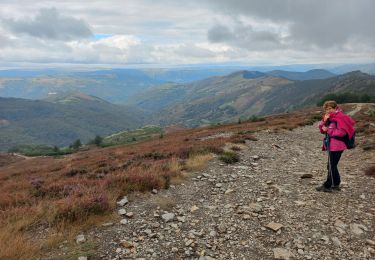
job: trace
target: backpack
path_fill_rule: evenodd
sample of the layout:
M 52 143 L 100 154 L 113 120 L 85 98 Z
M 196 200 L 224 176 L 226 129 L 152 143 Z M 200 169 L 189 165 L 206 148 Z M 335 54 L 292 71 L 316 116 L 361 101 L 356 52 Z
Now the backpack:
M 356 134 L 355 131 L 352 137 L 353 138 L 349 138 L 349 136 L 347 133 L 345 136 L 341 137 L 336 136 L 330 137 L 344 142 L 348 150 L 349 149 L 354 149 L 356 147 L 355 140 L 355 136 Z
M 344 136 L 332 136 L 329 138 L 334 138 L 343 142 L 346 146 L 346 148 L 350 149 L 354 149 L 356 145 L 355 144 L 355 129 L 352 138 L 349 138 L 349 135 L 347 134 Z M 335 123 L 337 128 L 337 122 L 335 121 L 329 121 L 328 119 L 327 125 L 329 125 L 331 123 Z M 329 142 L 327 139 L 327 143 Z

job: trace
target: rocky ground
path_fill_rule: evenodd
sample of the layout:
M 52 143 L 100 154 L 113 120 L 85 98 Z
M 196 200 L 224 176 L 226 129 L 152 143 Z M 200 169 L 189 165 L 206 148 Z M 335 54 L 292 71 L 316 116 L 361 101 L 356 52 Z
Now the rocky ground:
M 338 166 L 342 177 L 342 190 L 329 193 L 320 193 L 315 191 L 315 187 L 322 183 L 326 176 L 326 154 L 321 151 L 321 136 L 315 124 L 290 131 L 286 130 L 277 133 L 261 132 L 254 134 L 260 140 L 249 142 L 241 146 L 240 162 L 232 165 L 223 164 L 216 158 L 210 161 L 206 169 L 192 174 L 180 185 L 173 185 L 167 190 L 154 191 L 149 194 L 129 197 L 129 203 L 125 200 L 118 206 L 124 219 L 119 223 L 107 223 L 102 227 L 86 233 L 78 243 L 94 242 L 98 247 L 96 254 L 89 259 L 375 259 L 375 184 L 375 179 L 364 175 L 363 168 L 373 163 L 374 154 L 371 150 L 366 152 L 359 148 L 345 152 Z

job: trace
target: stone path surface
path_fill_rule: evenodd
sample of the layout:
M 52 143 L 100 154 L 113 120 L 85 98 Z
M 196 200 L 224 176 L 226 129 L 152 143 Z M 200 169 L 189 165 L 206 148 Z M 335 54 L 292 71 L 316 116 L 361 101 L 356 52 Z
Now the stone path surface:
M 321 151 L 321 136 L 316 125 L 273 133 L 265 131 L 254 134 L 260 140 L 247 142 L 239 153 L 242 161 L 232 165 L 223 164 L 215 157 L 204 170 L 193 173 L 180 185 L 172 185 L 169 190 L 154 191 L 149 194 L 129 197 L 129 202 L 119 208 L 125 211 L 121 223 L 108 224 L 85 235 L 89 238 L 99 244 L 98 254 L 90 259 L 335 259 L 375 259 L 375 184 L 375 179 L 364 175 L 363 168 L 373 162 L 373 152 L 366 152 L 359 148 L 344 152 L 339 167 L 342 178 L 342 190 L 329 193 L 320 193 L 315 191 L 315 187 L 323 182 L 326 176 L 326 165 L 327 155 Z

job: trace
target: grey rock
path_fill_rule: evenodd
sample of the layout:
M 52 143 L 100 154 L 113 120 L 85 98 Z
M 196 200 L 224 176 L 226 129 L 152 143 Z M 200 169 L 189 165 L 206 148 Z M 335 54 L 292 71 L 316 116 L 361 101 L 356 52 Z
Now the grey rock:
M 334 245 L 338 247 L 341 247 L 342 245 L 341 241 L 336 237 L 332 237 L 331 239 Z
M 179 222 L 185 223 L 186 221 L 186 217 L 184 216 L 178 216 L 177 219 Z
M 124 196 L 123 199 L 122 199 L 119 201 L 117 203 L 118 206 L 123 207 L 124 206 L 129 202 L 127 196 Z
M 133 218 L 134 217 L 134 213 L 132 212 L 128 212 L 124 215 L 128 218 Z
M 345 230 L 346 229 L 348 225 L 347 225 L 342 221 L 339 219 L 338 218 L 335 222 L 334 226 L 343 229 L 341 230 Z
M 258 213 L 262 211 L 262 206 L 259 204 L 255 203 L 251 203 L 249 206 L 250 210 L 253 212 L 254 212 Z
M 161 216 L 162 218 L 165 222 L 169 222 L 173 220 L 175 218 L 175 214 L 171 213 L 166 213 Z
M 357 236 L 360 236 L 365 233 L 363 232 L 368 230 L 367 229 L 364 225 L 363 225 L 355 223 L 351 224 L 350 225 L 350 230 L 353 234 Z
M 77 236 L 76 239 L 76 243 L 79 244 L 86 242 L 86 239 L 84 235 L 82 234 L 81 234 Z
M 286 260 L 293 259 L 294 257 L 293 253 L 290 251 L 286 249 L 282 248 L 275 248 L 273 249 L 274 255 L 274 259 L 281 259 Z
M 270 229 L 276 232 L 282 228 L 283 226 L 282 224 L 273 222 L 270 222 L 270 223 L 265 226 L 265 227 Z
M 119 215 L 125 215 L 126 214 L 126 210 L 124 209 L 119 209 L 118 212 Z

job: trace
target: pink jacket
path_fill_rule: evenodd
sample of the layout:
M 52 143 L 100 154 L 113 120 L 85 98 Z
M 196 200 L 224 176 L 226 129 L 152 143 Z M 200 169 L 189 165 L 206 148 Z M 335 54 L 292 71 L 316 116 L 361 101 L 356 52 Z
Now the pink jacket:
M 330 123 L 327 130 L 323 132 L 323 127 L 326 123 L 322 120 L 319 125 L 320 132 L 323 134 L 327 133 L 331 137 L 344 137 L 347 133 L 349 138 L 352 138 L 355 132 L 354 126 L 355 122 L 351 117 L 343 113 L 341 108 L 337 107 L 335 111 L 329 114 L 329 119 Z M 330 151 L 343 151 L 347 149 L 347 148 L 344 142 L 334 138 L 330 138 Z M 328 150 L 323 142 L 323 146 L 322 150 Z
M 343 151 L 347 149 L 347 148 L 344 142 L 334 138 L 330 138 L 330 151 Z M 335 136 L 342 137 L 346 135 L 346 132 L 342 129 L 340 129 L 336 127 L 336 123 L 330 123 L 330 125 L 328 127 L 327 134 L 331 137 Z M 324 126 L 325 122 L 322 120 L 319 124 L 319 128 L 321 133 L 323 134 L 327 133 L 321 128 Z M 324 151 L 328 150 L 327 149 L 323 143 L 323 147 L 322 150 Z

